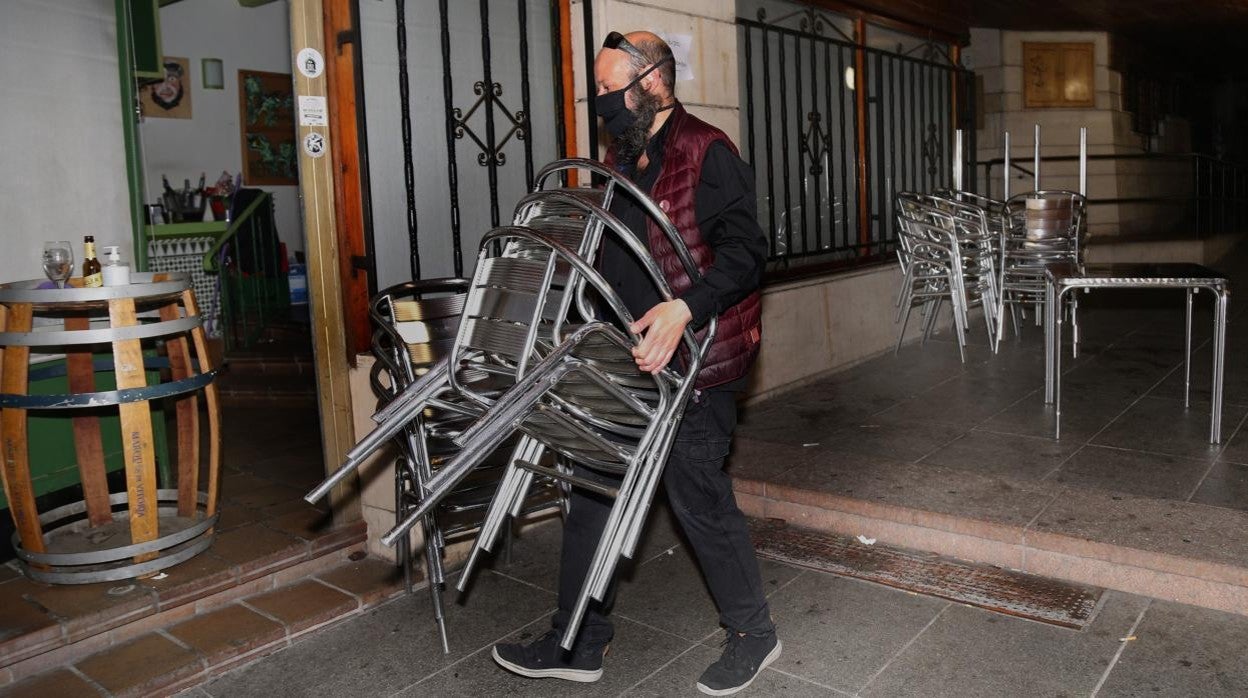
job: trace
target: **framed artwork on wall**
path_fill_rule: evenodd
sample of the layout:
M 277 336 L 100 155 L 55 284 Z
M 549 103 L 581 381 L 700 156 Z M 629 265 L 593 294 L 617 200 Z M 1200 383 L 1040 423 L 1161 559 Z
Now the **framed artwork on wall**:
M 162 59 L 163 79 L 144 84 L 140 89 L 141 108 L 144 117 L 192 119 L 191 92 L 191 77 L 188 58 L 167 56 Z
M 298 150 L 296 146 L 296 134 L 292 75 L 288 73 L 275 73 L 246 70 L 238 70 L 241 142 L 244 183 L 251 185 L 297 185 Z

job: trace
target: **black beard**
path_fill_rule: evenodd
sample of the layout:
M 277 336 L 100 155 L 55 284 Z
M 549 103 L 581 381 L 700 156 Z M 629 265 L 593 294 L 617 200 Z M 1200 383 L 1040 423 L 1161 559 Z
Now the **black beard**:
M 617 161 L 621 163 L 635 163 L 645 149 L 650 137 L 650 131 L 661 105 L 661 98 L 652 94 L 639 90 L 635 93 L 637 102 L 636 108 L 632 110 L 636 118 L 632 124 L 616 139 Z

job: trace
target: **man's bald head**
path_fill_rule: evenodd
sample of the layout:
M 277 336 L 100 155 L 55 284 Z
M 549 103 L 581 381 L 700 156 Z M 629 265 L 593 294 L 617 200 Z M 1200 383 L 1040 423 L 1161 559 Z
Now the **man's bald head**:
M 643 58 L 626 52 L 629 68 L 630 76 L 634 76 L 652 65 L 658 65 L 654 73 L 659 79 L 653 91 L 660 97 L 666 100 L 674 95 L 675 71 L 675 62 L 671 49 L 663 39 L 650 31 L 636 31 L 625 34 L 625 39 L 641 53 Z

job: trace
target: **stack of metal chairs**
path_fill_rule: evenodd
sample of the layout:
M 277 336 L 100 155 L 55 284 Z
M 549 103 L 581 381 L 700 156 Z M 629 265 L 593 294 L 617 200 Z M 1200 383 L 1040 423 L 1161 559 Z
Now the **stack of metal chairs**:
M 668 217 L 631 183 L 596 162 L 578 159 L 554 162 L 537 174 L 534 191 L 519 202 L 511 225 L 496 228 L 484 236 L 473 278 L 468 284 L 458 327 L 445 357 L 416 378 L 373 417 L 378 426 L 348 453 L 348 460 L 305 498 L 318 501 L 387 441 L 401 434 L 411 434 L 410 454 L 420 475 L 415 504 L 381 540 L 395 546 L 418 524 L 451 498 L 489 456 L 514 439 L 457 585 L 462 592 L 484 553 L 491 552 L 510 520 L 523 512 L 536 481 L 548 480 L 614 497 L 613 507 L 562 643 L 570 649 L 590 599 L 603 599 L 621 557 L 633 556 L 685 405 L 716 330 L 715 319 L 698 335 L 686 330 L 674 364 L 655 375 L 639 372 L 631 352 L 642 339 L 627 330 L 634 318 L 593 264 L 604 235 L 611 235 L 636 258 L 663 299 L 672 299 L 672 292 L 646 245 L 608 211 L 614 196 L 630 196 L 662 230 L 691 279 L 700 278 L 692 257 Z M 449 438 L 457 448 L 435 469 L 430 456 L 431 431 L 419 424 L 430 409 L 445 410 L 468 421 Z M 618 486 L 575 475 L 568 462 L 618 477 Z M 572 172 L 585 184 L 596 178 L 598 186 L 568 186 Z
M 895 212 L 898 235 L 897 253 L 903 279 L 897 302 L 900 328 L 895 351 L 900 350 L 912 310 L 918 306 L 925 318 L 921 341 L 926 341 L 935 328 L 938 312 L 945 301 L 950 302 L 960 356 L 964 362 L 970 309 L 981 306 L 990 347 L 996 348 L 997 307 L 999 303 L 998 278 L 998 235 L 989 215 L 980 206 L 952 197 L 925 195 L 902 191 L 895 198 Z
M 1086 199 L 1077 193 L 1066 191 L 1043 191 L 1021 194 L 1003 202 L 966 191 L 941 190 L 932 195 L 900 192 L 894 202 L 898 236 L 897 256 L 904 276 L 897 300 L 900 329 L 896 348 L 901 346 L 911 311 L 918 306 L 925 317 L 922 339 L 926 340 L 936 326 L 936 314 L 946 300 L 951 304 L 960 354 L 965 361 L 965 334 L 968 330 L 968 311 L 981 306 L 991 349 L 996 352 L 1003 337 L 1007 305 L 1017 335 L 1021 333 L 1021 321 L 1030 305 L 1038 325 L 1043 314 L 1045 265 L 1054 262 L 1082 263 L 1086 234 Z M 1072 295 L 1068 303 L 1076 354 L 1078 345 L 1077 300 Z
M 998 314 L 1002 316 L 1009 304 L 1016 336 L 1021 332 L 1021 320 L 1028 305 L 1034 309 L 1036 325 L 1040 325 L 1045 299 L 1044 269 L 1047 264 L 1057 262 L 1082 263 L 1086 240 L 1086 198 L 1073 191 L 1035 191 L 1012 196 L 1004 205 L 1005 224 L 1001 244 L 1001 293 L 998 303 Z M 1078 356 L 1077 294 L 1070 294 L 1068 304 L 1075 355 Z M 998 328 L 998 338 L 1003 334 L 1003 326 Z
M 370 302 L 370 315 L 373 322 L 372 352 L 376 360 L 370 371 L 370 384 L 383 408 L 449 353 L 456 336 L 469 284 L 467 279 L 450 278 L 405 282 L 380 291 Z M 435 472 L 460 449 L 453 441 L 480 411 L 448 390 L 437 396 L 447 407 L 431 406 L 415 416 L 392 439 L 399 454 L 394 463 L 395 509 L 399 518 L 406 518 L 420 503 Z M 442 598 L 446 577 L 444 562 L 448 545 L 478 531 L 505 464 L 501 449 L 483 462 L 455 491 L 420 520 L 428 589 L 444 652 L 450 650 Z M 546 484 L 535 489 L 522 509 L 524 514 L 539 512 L 567 502 L 559 488 Z M 413 554 L 410 537 L 404 536 L 396 543 L 397 555 L 408 593 L 413 592 L 412 569 L 417 559 Z M 460 373 L 461 381 L 488 386 L 488 374 L 465 368 Z

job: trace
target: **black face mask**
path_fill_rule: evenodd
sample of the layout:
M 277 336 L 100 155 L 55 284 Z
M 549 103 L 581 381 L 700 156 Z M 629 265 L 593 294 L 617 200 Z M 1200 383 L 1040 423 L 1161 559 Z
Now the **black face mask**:
M 625 98 L 625 93 L 651 72 L 663 65 L 667 59 L 657 62 L 638 75 L 622 88 L 595 96 L 595 109 L 598 115 L 602 117 L 607 131 L 613 138 L 617 138 L 629 128 L 637 119 L 637 115 L 628 109 Z

